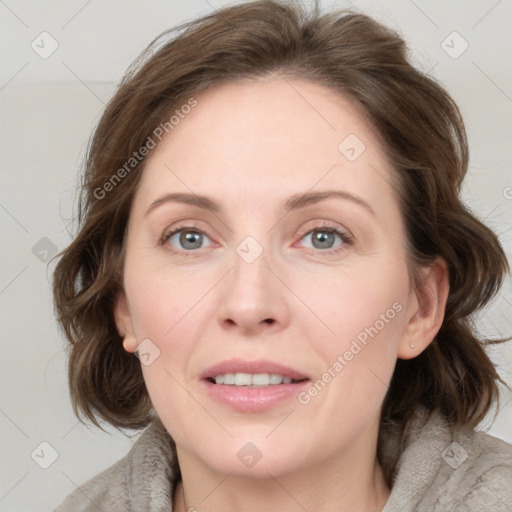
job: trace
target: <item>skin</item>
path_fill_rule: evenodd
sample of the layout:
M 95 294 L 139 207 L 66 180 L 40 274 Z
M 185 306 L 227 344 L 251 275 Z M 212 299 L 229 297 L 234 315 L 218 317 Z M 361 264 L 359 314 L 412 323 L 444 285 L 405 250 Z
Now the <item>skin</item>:
M 176 126 L 150 155 L 132 206 L 127 234 L 123 292 L 115 306 L 116 323 L 129 353 L 148 337 L 161 353 L 150 365 L 142 367 L 147 388 L 158 416 L 175 440 L 182 477 L 175 494 L 173 510 L 281 511 L 381 510 L 390 493 L 376 459 L 379 414 L 397 358 L 414 358 L 430 343 L 441 326 L 448 290 L 447 269 L 442 259 L 422 271 L 422 293 L 413 289 L 409 278 L 404 226 L 392 181 L 393 172 L 371 128 L 347 100 L 315 83 L 271 77 L 264 79 L 234 82 L 209 89 L 197 96 L 198 105 Z M 237 412 L 207 396 L 199 384 L 199 374 L 213 364 L 233 357 L 275 360 L 319 379 L 365 328 L 370 327 L 397 302 L 402 308 L 307 405 L 293 399 L 268 411 L 257 413 Z M 331 198 L 285 213 L 282 203 L 293 194 L 338 189 L 363 199 L 374 212 L 349 199 Z M 155 200 L 172 191 L 211 196 L 223 207 L 217 214 L 186 203 L 164 202 L 145 214 Z M 199 248 L 185 250 L 177 235 L 160 244 L 162 236 L 175 226 L 205 233 Z M 313 239 L 326 223 L 351 234 L 352 242 L 328 237 L 333 247 L 319 246 Z M 350 162 L 337 147 L 350 134 L 355 134 L 367 147 L 356 160 Z M 235 249 L 248 236 L 253 237 L 264 251 L 253 263 L 247 263 Z M 256 465 L 248 469 L 236 455 L 247 442 L 253 443 L 263 455 Z

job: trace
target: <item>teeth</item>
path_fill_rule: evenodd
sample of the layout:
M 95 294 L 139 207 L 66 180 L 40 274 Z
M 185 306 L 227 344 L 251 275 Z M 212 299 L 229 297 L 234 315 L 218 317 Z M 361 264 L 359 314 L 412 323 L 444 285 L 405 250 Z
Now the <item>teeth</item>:
M 271 374 L 270 377 L 270 384 L 273 385 L 281 384 L 282 382 L 283 377 L 279 375 L 275 374 Z
M 260 374 L 238 373 L 235 374 L 231 373 L 218 375 L 214 379 L 216 384 L 232 385 L 239 386 L 264 386 L 284 384 L 289 384 L 294 382 L 291 378 L 276 374 L 272 374 L 264 373 Z
M 224 377 L 224 384 L 229 385 L 234 385 L 235 383 L 235 375 L 233 374 L 226 374 L 222 377 Z
M 252 376 L 252 380 L 251 384 L 261 386 L 268 386 L 270 383 L 270 378 L 269 374 L 256 374 Z
M 235 385 L 238 386 L 247 386 L 252 384 L 252 377 L 250 374 L 242 373 L 236 373 L 235 376 Z

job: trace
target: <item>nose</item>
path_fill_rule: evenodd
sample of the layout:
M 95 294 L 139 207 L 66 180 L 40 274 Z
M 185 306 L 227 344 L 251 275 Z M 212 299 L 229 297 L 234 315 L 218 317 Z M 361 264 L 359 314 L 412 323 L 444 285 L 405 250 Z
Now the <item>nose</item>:
M 277 276 L 275 265 L 271 266 L 265 251 L 251 264 L 235 253 L 233 269 L 223 281 L 223 285 L 219 292 L 221 296 L 218 312 L 218 320 L 224 330 L 238 331 L 238 333 L 247 336 L 257 336 L 277 332 L 287 327 L 290 320 L 290 311 L 286 294 L 286 288 Z

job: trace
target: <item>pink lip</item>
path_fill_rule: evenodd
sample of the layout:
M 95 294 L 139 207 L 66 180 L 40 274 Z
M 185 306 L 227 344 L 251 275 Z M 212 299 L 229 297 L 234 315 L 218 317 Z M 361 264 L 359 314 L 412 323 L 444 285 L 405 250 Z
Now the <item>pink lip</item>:
M 224 405 L 241 412 L 260 412 L 274 408 L 288 400 L 295 398 L 304 388 L 310 384 L 310 379 L 305 375 L 293 369 L 274 362 L 261 360 L 257 361 L 246 361 L 234 359 L 214 365 L 201 374 L 200 386 L 209 396 Z M 271 385 L 257 388 L 239 387 L 216 384 L 207 379 L 213 379 L 218 375 L 228 373 L 250 373 L 254 374 L 261 373 L 278 374 L 301 382 L 290 384 Z
M 247 413 L 262 412 L 271 409 L 280 405 L 288 400 L 295 399 L 302 390 L 311 383 L 309 380 L 304 381 L 294 384 L 283 384 L 259 388 L 248 388 L 223 385 L 218 385 L 206 380 L 202 380 L 199 385 L 205 392 L 209 396 L 222 404 L 238 411 Z
M 214 378 L 218 375 L 230 373 L 247 373 L 256 374 L 260 373 L 278 374 L 296 380 L 300 380 L 310 378 L 298 371 L 284 365 L 267 360 L 247 361 L 239 359 L 233 359 L 221 362 L 210 367 L 199 375 L 201 379 Z

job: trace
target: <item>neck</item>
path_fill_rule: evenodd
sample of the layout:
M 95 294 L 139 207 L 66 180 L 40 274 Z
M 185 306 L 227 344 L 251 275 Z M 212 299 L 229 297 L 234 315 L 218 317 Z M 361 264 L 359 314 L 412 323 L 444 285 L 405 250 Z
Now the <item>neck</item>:
M 173 510 L 180 512 L 199 510 L 206 512 L 222 510 L 226 512 L 254 512 L 264 510 L 280 510 L 284 512 L 303 510 L 314 510 L 318 512 L 338 512 L 343 511 L 380 512 L 388 499 L 390 491 L 386 484 L 383 473 L 377 462 L 375 444 L 371 448 L 367 446 L 352 446 L 350 453 L 336 454 L 331 458 L 315 465 L 301 470 L 275 476 L 267 473 L 268 477 L 256 478 L 235 475 L 231 473 L 226 474 L 206 468 L 188 453 L 178 449 L 178 456 L 183 480 L 178 485 L 175 492 Z

